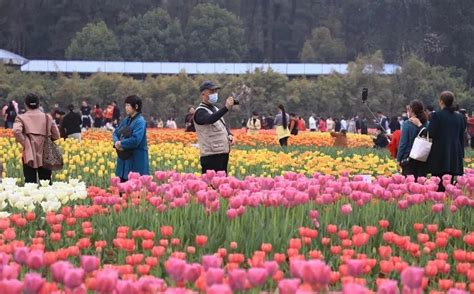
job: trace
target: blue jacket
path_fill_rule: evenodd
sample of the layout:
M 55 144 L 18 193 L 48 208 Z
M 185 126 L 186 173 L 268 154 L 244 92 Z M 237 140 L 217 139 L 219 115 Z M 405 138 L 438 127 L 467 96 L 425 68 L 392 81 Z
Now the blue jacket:
M 129 117 L 121 121 L 119 127 L 114 130 L 113 137 L 113 142 L 121 141 L 121 145 L 124 150 L 133 150 L 133 156 L 125 161 L 117 157 L 116 176 L 117 176 L 128 181 L 128 174 L 131 172 L 136 172 L 142 175 L 149 175 L 149 165 L 148 150 L 146 132 L 146 122 L 142 115 L 139 112 L 133 119 Z M 132 131 L 131 137 L 121 140 L 118 137 L 118 131 L 128 124 Z
M 400 142 L 399 144 L 397 156 L 397 162 L 400 162 L 408 158 L 412 148 L 415 139 L 419 133 L 421 131 L 422 127 L 419 128 L 415 125 L 409 121 L 405 121 L 402 126 Z M 425 123 L 423 127 L 427 128 L 427 124 Z

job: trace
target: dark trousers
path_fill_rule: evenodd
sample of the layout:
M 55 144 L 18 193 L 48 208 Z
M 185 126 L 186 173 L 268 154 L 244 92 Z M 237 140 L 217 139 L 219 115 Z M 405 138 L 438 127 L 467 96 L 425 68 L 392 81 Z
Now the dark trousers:
M 52 171 L 42 167 L 37 168 L 33 168 L 29 166 L 24 164 L 23 167 L 23 171 L 25 179 L 25 183 L 39 183 L 38 179 L 41 180 L 47 180 L 51 181 L 51 179 Z
M 218 154 L 200 157 L 200 161 L 202 169 L 202 174 L 205 174 L 208 170 L 221 171 L 225 171 L 227 175 L 228 162 L 229 160 L 229 153 L 226 153 L 222 154 Z
M 419 177 L 426 177 L 427 175 L 426 163 L 415 160 L 410 159 L 409 161 L 403 164 L 402 165 L 402 175 L 406 176 L 413 175 L 416 179 Z
M 470 142 L 470 146 L 473 150 L 474 148 L 474 135 L 473 137 L 471 137 Z
M 279 139 L 280 146 L 282 147 L 286 146 L 284 147 L 288 146 L 288 138 L 290 137 L 287 137 Z

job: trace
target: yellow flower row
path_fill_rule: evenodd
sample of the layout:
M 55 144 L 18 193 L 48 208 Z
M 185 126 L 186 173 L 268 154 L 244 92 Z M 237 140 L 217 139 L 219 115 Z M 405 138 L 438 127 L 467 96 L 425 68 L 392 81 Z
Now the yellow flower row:
M 337 152 L 334 157 L 319 151 L 293 151 L 287 152 L 270 150 L 264 148 L 251 150 L 234 149 L 231 154 L 228 174 L 240 177 L 248 175 L 269 176 L 279 175 L 286 171 L 292 171 L 309 175 L 318 172 L 325 174 L 337 175 L 344 171 L 355 174 L 389 175 L 396 171 L 396 165 L 393 160 L 373 154 L 342 156 L 342 152 Z M 106 185 L 110 177 L 114 175 L 116 155 L 109 140 L 84 140 L 80 143 L 73 140 L 61 140 L 59 144 L 63 151 L 65 167 L 62 171 L 54 173 L 54 179 L 63 181 L 69 178 L 77 178 L 85 181 L 89 184 L 100 185 Z M 199 172 L 200 168 L 199 161 L 199 150 L 195 147 L 178 143 L 161 143 L 149 145 L 150 166 L 151 172 L 158 170 L 175 170 L 179 172 Z M 0 158 L 5 164 L 4 176 L 15 177 L 21 177 L 21 147 L 11 138 L 0 138 L 0 147 L 3 151 Z

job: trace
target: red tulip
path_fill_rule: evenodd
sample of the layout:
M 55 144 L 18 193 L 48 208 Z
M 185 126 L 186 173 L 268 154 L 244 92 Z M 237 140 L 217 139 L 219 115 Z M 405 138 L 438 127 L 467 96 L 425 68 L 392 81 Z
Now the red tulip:
M 424 229 L 424 224 L 420 223 L 417 223 L 413 224 L 413 227 L 415 231 L 420 232 Z
M 378 251 L 379 255 L 383 258 L 389 258 L 391 256 L 392 252 L 392 248 L 388 246 L 380 246 L 378 249 Z
M 171 226 L 163 226 L 160 228 L 161 234 L 164 237 L 168 237 L 172 235 L 173 233 L 173 227 Z
M 197 235 L 195 239 L 196 245 L 200 247 L 204 247 L 206 245 L 208 238 L 207 236 L 203 235 Z
M 154 243 L 153 240 L 142 240 L 141 245 L 144 250 L 150 250 L 154 247 Z
M 272 250 L 272 244 L 270 243 L 263 243 L 261 246 L 261 250 L 267 253 L 270 253 Z
M 380 220 L 379 223 L 380 227 L 384 229 L 388 228 L 389 226 L 389 221 L 387 220 Z
M 337 226 L 332 224 L 328 224 L 326 230 L 329 234 L 333 234 L 337 233 Z
M 437 282 L 439 283 L 439 288 L 442 290 L 446 291 L 450 289 L 453 285 L 453 281 L 449 279 L 441 279 Z

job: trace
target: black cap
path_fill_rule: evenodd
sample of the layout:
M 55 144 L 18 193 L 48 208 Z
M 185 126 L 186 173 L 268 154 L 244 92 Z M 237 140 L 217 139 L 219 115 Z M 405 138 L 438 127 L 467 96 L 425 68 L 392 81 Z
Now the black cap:
M 216 89 L 220 89 L 221 87 L 217 85 L 210 81 L 203 81 L 200 86 L 200 92 L 202 92 L 207 89 L 215 90 Z
M 29 93 L 25 98 L 25 104 L 31 109 L 35 109 L 39 107 L 39 98 L 36 94 L 32 93 Z

